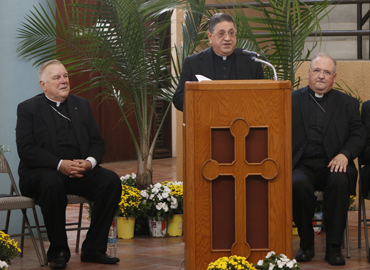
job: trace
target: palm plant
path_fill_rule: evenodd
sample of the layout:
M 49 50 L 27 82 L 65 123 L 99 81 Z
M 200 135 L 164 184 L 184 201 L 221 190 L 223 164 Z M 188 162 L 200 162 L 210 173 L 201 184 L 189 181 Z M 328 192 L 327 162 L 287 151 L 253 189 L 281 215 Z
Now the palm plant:
M 158 99 L 163 99 L 169 102 L 163 118 L 164 119 L 170 108 L 172 95 L 170 61 L 168 57 L 171 48 L 164 44 L 168 36 L 167 30 L 171 22 L 170 18 L 173 8 L 182 4 L 184 8 L 188 8 L 192 1 L 156 0 L 152 1 L 140 0 L 97 0 L 95 4 L 81 4 L 76 0 L 71 0 L 69 7 L 64 0 L 61 8 L 56 4 L 55 11 L 48 1 L 48 7 L 34 8 L 18 30 L 20 40 L 18 50 L 19 56 L 32 60 L 36 66 L 50 59 L 61 59 L 71 74 L 89 72 L 90 80 L 75 87 L 83 91 L 100 88 L 98 96 L 115 99 L 119 106 L 122 116 L 128 127 L 135 146 L 138 161 L 137 184 L 138 188 L 143 189 L 152 184 L 152 160 L 155 145 L 163 119 L 155 135 L 151 138 L 152 123 L 155 116 L 155 104 Z M 135 137 L 127 117 L 133 111 L 135 114 L 139 132 L 139 139 Z M 67 24 L 64 23 L 61 15 L 62 11 L 66 17 Z
M 249 7 L 254 10 L 259 14 L 263 14 L 262 16 L 250 17 L 243 16 L 239 9 L 235 9 L 236 13 L 236 19 L 240 26 L 238 29 L 242 46 L 247 48 L 256 49 L 262 54 L 266 55 L 277 71 L 278 78 L 285 80 L 290 80 L 292 83 L 292 90 L 300 85 L 300 78 L 295 78 L 295 72 L 304 61 L 307 61 L 313 48 L 316 46 L 317 42 L 309 49 L 305 52 L 304 48 L 307 37 L 315 30 L 317 34 L 316 38 L 321 36 L 320 22 L 334 7 L 325 10 L 332 4 L 331 0 L 322 2 L 317 1 L 311 7 L 298 1 L 277 0 L 269 0 L 267 5 L 263 5 L 261 1 L 256 1 L 261 4 L 257 7 L 245 4 L 241 6 Z M 251 31 L 262 33 L 257 35 L 250 36 Z

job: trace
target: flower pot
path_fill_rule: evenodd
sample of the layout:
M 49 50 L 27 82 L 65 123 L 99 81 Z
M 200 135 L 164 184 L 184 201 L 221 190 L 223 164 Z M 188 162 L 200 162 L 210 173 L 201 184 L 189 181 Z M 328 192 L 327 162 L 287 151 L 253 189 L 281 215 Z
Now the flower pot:
M 148 218 L 149 230 L 151 236 L 154 237 L 163 237 L 166 235 L 167 231 L 167 221 L 162 217 L 158 217 L 157 220 L 154 218 Z
M 182 236 L 183 232 L 183 215 L 181 214 L 176 214 L 172 216 L 174 217 L 168 219 L 168 235 L 171 236 Z
M 132 239 L 134 236 L 135 222 L 135 218 L 133 217 L 127 219 L 124 217 L 117 217 L 117 224 L 118 238 L 123 239 Z

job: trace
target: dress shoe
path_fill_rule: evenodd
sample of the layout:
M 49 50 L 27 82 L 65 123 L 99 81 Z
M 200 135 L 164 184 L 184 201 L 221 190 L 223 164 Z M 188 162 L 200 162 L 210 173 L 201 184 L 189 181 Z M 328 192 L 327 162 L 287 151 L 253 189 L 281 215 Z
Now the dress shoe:
M 326 251 L 325 260 L 331 265 L 345 265 L 345 260 L 343 255 L 342 254 L 340 245 L 337 245 L 329 244 Z
M 299 262 L 308 262 L 312 260 L 312 259 L 315 255 L 314 248 L 312 247 L 308 249 L 302 249 L 301 247 L 295 257 L 296 261 Z
M 98 251 L 82 251 L 81 254 L 81 262 L 90 262 L 104 264 L 115 264 L 120 261 L 120 259 L 116 257 L 112 257 L 107 255 L 106 253 Z
M 67 258 L 63 251 L 57 254 L 54 259 L 50 261 L 50 265 L 49 265 L 51 269 L 66 269 L 67 263 Z

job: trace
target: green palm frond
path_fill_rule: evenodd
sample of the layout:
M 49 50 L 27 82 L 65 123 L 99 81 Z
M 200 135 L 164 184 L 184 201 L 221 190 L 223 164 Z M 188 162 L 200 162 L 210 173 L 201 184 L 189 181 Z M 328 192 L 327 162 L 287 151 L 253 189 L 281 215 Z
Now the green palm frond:
M 317 2 L 311 6 L 306 5 L 298 1 L 277 0 L 269 0 L 269 5 L 264 5 L 262 1 L 257 0 L 260 6 L 253 6 L 246 4 L 242 4 L 234 8 L 235 18 L 237 24 L 239 44 L 244 49 L 256 51 L 261 54 L 266 56 L 276 69 L 278 78 L 282 80 L 292 80 L 292 88 L 299 86 L 300 78 L 295 78 L 295 72 L 303 62 L 307 60 L 311 52 L 316 45 L 318 41 L 313 42 L 313 47 L 305 51 L 305 42 L 307 38 L 313 31 L 317 31 L 319 38 L 321 33 L 320 22 L 333 8 L 326 10 L 332 1 Z M 245 16 L 243 8 L 248 8 L 253 9 L 256 16 Z

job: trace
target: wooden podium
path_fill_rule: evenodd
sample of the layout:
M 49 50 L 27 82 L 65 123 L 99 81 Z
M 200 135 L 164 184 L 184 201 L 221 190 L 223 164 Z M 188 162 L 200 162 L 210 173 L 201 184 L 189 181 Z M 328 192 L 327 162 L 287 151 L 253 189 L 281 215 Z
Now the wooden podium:
M 292 188 L 291 111 L 291 81 L 253 80 L 233 80 L 227 81 L 188 82 L 185 87 L 184 120 L 184 234 L 185 248 L 185 270 L 206 270 L 209 263 L 223 256 L 237 255 L 247 257 L 248 261 L 255 264 L 266 256 L 267 252 L 273 251 L 278 254 L 283 253 L 292 259 Z

